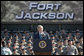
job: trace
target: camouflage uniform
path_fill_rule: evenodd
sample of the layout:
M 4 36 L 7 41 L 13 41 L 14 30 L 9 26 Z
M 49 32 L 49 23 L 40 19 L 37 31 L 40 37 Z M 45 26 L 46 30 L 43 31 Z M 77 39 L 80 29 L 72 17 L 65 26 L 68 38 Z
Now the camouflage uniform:
M 71 46 L 67 46 L 67 47 L 66 51 L 67 55 L 78 55 L 78 51 L 76 47 L 77 46 L 72 45 Z

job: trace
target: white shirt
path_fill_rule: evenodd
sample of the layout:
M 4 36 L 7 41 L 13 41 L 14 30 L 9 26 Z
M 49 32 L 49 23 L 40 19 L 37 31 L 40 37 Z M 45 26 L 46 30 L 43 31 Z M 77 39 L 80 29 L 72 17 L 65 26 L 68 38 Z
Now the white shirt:
M 2 47 L 1 50 L 1 55 L 12 55 L 12 53 L 10 49 L 6 47 Z

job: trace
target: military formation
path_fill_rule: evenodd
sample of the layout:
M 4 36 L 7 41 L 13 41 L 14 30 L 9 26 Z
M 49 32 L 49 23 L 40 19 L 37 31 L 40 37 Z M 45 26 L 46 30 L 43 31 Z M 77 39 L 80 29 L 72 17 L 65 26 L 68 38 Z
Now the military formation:
M 69 32 L 66 33 L 65 30 L 61 30 L 61 31 L 52 32 L 51 30 L 49 33 L 50 38 L 52 41 L 52 50 L 51 55 L 83 55 L 83 37 L 82 32 L 81 34 L 79 30 L 78 30 L 73 34 Z M 15 55 L 35 55 L 34 51 L 33 50 L 33 45 L 32 47 L 33 44 L 33 40 L 32 42 L 33 38 L 33 34 L 35 33 L 27 32 L 28 31 L 18 32 L 19 31 L 15 32 L 10 31 L 10 33 L 6 28 L 5 30 L 1 32 L 1 51 L 5 50 L 7 52 L 4 52 L 9 55 L 12 55 L 10 54 Z M 7 42 L 6 43 L 6 45 L 4 48 L 3 41 Z M 0 53 L 3 55 L 4 55 L 4 53 Z M 4 49 L 8 49 L 6 50 Z M 7 53 L 8 52 L 10 53 Z

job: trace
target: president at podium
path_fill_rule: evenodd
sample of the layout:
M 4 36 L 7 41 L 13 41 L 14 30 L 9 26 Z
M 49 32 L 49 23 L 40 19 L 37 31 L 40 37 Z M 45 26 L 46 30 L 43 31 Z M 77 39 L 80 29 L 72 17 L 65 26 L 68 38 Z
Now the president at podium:
M 34 34 L 33 43 L 33 48 L 35 55 L 50 55 L 52 50 L 52 44 L 49 34 L 47 32 L 43 31 L 43 26 L 42 25 L 38 25 L 37 28 L 38 31 Z

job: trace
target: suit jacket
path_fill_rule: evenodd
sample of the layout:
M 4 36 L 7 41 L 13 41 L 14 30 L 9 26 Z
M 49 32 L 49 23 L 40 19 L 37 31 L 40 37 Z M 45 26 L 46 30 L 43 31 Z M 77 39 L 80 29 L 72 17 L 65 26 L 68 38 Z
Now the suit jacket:
M 32 39 L 40 39 L 39 32 L 37 32 L 34 34 L 34 38 Z M 46 35 L 46 39 L 50 39 L 50 37 L 48 33 L 46 32 L 43 33 Z

